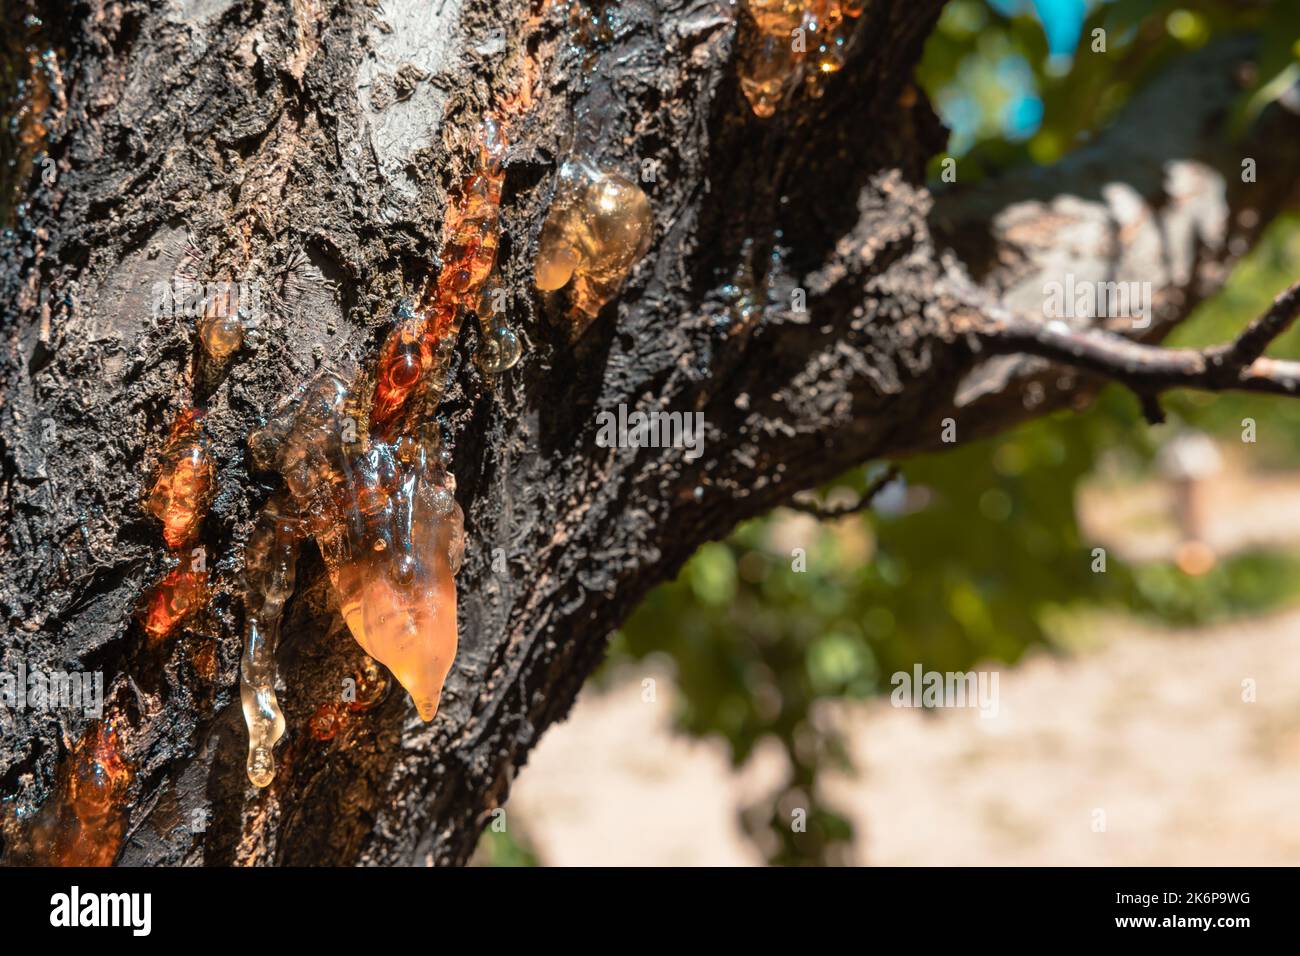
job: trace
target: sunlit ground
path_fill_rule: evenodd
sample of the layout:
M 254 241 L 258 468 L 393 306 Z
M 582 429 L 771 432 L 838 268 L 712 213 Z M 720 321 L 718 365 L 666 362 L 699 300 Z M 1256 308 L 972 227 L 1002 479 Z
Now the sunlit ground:
M 852 862 L 881 865 L 982 865 L 1300 864 L 1300 816 L 1293 811 L 1300 788 L 1300 608 L 1198 629 L 1170 629 L 1116 614 L 1070 613 L 1052 626 L 1059 652 L 1033 651 L 1017 666 L 1000 670 L 999 714 L 982 718 L 976 710 L 923 711 L 891 707 L 887 696 L 865 702 L 825 701 L 815 718 L 841 725 L 858 772 L 825 772 L 822 795 L 855 826 Z M 756 865 L 765 859 L 764 849 L 746 837 L 738 815 L 773 791 L 787 771 L 782 749 L 763 745 L 738 772 L 732 772 L 720 740 L 693 741 L 672 731 L 674 687 L 663 664 L 632 665 L 605 690 L 587 689 L 569 721 L 549 731 L 515 784 L 507 812 L 509 836 L 543 864 Z M 1290 548 L 1300 542 L 1300 474 L 1251 475 L 1241 471 L 1227 446 L 1224 466 L 1205 482 L 1205 538 L 1221 558 L 1246 547 Z M 1112 560 L 1169 560 L 1180 544 L 1172 484 L 1155 481 L 1080 491 L 1080 518 L 1090 543 L 1105 543 Z

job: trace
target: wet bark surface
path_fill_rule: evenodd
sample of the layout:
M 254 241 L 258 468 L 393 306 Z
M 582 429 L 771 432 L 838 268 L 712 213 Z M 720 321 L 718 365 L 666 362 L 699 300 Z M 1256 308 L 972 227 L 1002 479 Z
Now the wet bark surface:
M 846 66 L 816 99 L 799 92 L 771 121 L 752 116 L 735 78 L 736 10 L 713 0 L 555 4 L 525 33 L 531 0 L 299 0 L 265 3 L 196 0 L 31 6 L 50 94 L 41 152 L 23 180 L 0 251 L 0 363 L 1 667 L 102 669 L 108 696 L 130 719 L 123 743 L 135 773 L 120 864 L 463 863 L 544 729 L 565 716 L 613 631 L 654 584 L 670 579 L 698 545 L 855 464 L 937 445 L 941 418 L 964 415 L 958 384 L 988 373 L 960 336 L 966 317 L 1032 274 L 1033 257 L 1069 231 L 1049 221 L 1055 195 L 1075 189 L 1070 167 L 1044 171 L 1029 208 L 1022 176 L 941 197 L 938 216 L 923 171 L 946 135 L 911 76 L 941 0 L 878 0 L 857 23 Z M 279 746 L 280 774 L 265 792 L 248 785 L 239 690 L 242 544 L 276 481 L 251 469 L 244 438 L 298 385 L 321 368 L 370 368 L 398 302 L 438 267 L 440 227 L 450 191 L 472 162 L 479 121 L 519 80 L 503 63 L 526 47 L 543 67 L 540 98 L 510 134 L 500 264 L 512 322 L 528 343 L 522 364 L 490 382 L 471 360 L 479 331 L 465 323 L 442 412 L 469 541 L 458 583 L 460 650 L 437 719 L 423 725 L 400 687 L 331 742 L 312 739 L 307 722 L 361 658 L 335 607 L 318 553 L 306 547 L 279 652 L 288 734 Z M 1293 198 L 1298 167 L 1276 129 L 1261 144 L 1260 191 L 1227 190 L 1240 156 L 1215 144 L 1246 48 L 1239 44 L 1201 65 L 1207 88 L 1139 163 L 1121 149 L 1097 145 L 1079 219 L 1120 222 L 1100 185 L 1134 179 L 1142 228 L 1101 230 L 1069 241 L 1101 243 L 1096 269 L 1156 282 L 1170 301 L 1159 326 L 1168 328 L 1217 283 L 1247 239 Z M 532 262 L 558 164 L 571 151 L 642 180 L 655 213 L 655 241 L 622 293 L 583 334 L 532 287 Z M 168 567 L 157 524 L 141 506 L 173 413 L 189 402 L 207 407 L 220 488 L 202 533 L 216 592 L 208 610 L 162 648 L 147 645 L 133 616 L 142 592 Z M 256 281 L 265 314 L 221 375 L 199 368 L 193 319 L 156 314 L 157 288 L 178 276 Z M 76 714 L 0 712 L 0 795 L 30 807 L 47 799 L 60 757 L 84 724 Z M 619 408 L 704 413 L 704 452 L 599 447 L 596 415 Z M 993 430 L 1055 404 L 1022 398 L 1039 364 L 976 387 L 970 432 Z M 1186 202 L 1169 202 L 1164 164 L 1179 158 L 1198 165 Z M 1053 375 L 1065 402 L 1085 382 Z M 1146 255 L 1186 266 L 1153 273 Z M 1158 248 L 1137 250 L 1150 220 Z

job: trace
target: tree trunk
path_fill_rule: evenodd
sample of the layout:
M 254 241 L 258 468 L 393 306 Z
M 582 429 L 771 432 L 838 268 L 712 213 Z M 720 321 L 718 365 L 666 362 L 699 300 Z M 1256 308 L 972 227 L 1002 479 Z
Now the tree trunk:
M 120 864 L 463 863 L 544 729 L 566 714 L 613 631 L 651 587 L 672 577 L 697 546 L 858 463 L 941 446 L 942 421 L 954 419 L 959 442 L 1088 396 L 1099 379 L 1020 355 L 985 358 L 972 324 L 1002 307 L 1028 313 L 1066 254 L 1077 278 L 1152 281 L 1158 314 L 1145 339 L 1155 341 L 1223 280 L 1229 265 L 1296 194 L 1296 118 L 1277 108 L 1238 146 L 1222 134 L 1249 43 L 1220 42 L 1173 67 L 1103 135 L 1056 167 L 931 197 L 923 174 L 946 134 L 911 77 L 942 0 L 875 0 L 854 24 L 847 63 L 816 99 L 799 92 L 770 120 L 754 117 L 737 85 L 737 9 L 722 0 L 551 1 L 534 20 L 534 0 L 147 0 L 32 3 L 31 45 L 9 53 L 49 95 L 36 111 L 43 136 L 21 170 L 0 272 L 3 319 L 0 593 L 4 624 L 2 669 L 76 667 L 105 672 L 106 694 L 130 716 L 122 744 L 134 771 Z M 424 725 L 399 688 L 331 741 L 313 739 L 307 722 L 362 656 L 340 619 L 316 549 L 305 548 L 278 655 L 288 727 L 275 783 L 261 791 L 248 784 L 239 690 L 242 546 L 274 482 L 250 469 L 245 436 L 319 367 L 372 366 L 397 304 L 436 266 L 447 196 L 472 163 L 479 120 L 515 89 L 525 52 L 541 67 L 540 96 L 513 133 L 507 156 L 500 269 L 527 352 L 517 368 L 490 383 L 471 360 L 479 331 L 465 323 L 442 412 L 469 541 L 458 585 L 460 650 L 436 720 Z M 571 151 L 643 181 L 654 209 L 654 243 L 621 292 L 582 336 L 532 287 L 532 265 L 558 162 Z M 158 525 L 140 506 L 173 415 L 191 402 L 207 406 L 219 491 L 202 530 L 215 593 L 207 610 L 161 648 L 144 641 L 133 610 L 167 565 Z M 196 375 L 193 321 L 151 318 L 157 286 L 179 274 L 260 282 L 267 316 L 223 376 Z M 0 794 L 36 807 L 51 796 L 61 755 L 85 723 L 77 715 L 0 712 Z M 599 447 L 595 415 L 626 408 L 704 413 L 704 454 Z M 1240 182 L 1241 157 L 1257 159 L 1259 183 Z

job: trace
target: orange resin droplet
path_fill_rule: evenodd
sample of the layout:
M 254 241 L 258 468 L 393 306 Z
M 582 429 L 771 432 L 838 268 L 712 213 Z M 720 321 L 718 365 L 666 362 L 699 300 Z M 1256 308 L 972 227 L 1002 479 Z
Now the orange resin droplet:
M 206 352 L 217 362 L 223 362 L 242 346 L 244 332 L 243 323 L 234 309 L 229 291 L 220 291 L 209 300 L 197 324 L 200 340 Z
M 398 323 L 388 335 L 381 350 L 378 362 L 374 398 L 371 410 L 371 427 L 376 435 L 388 435 L 405 408 L 412 393 L 433 364 L 433 352 L 429 339 L 425 314 L 406 312 L 399 315 Z
M 115 719 L 106 719 L 93 723 L 74 746 L 59 771 L 53 794 L 17 836 L 5 862 L 46 866 L 110 866 L 116 856 L 125 830 L 126 816 L 123 801 L 133 773 L 122 755 Z
M 846 37 L 843 22 L 845 14 L 839 0 L 815 0 L 810 5 L 805 17 L 805 25 L 815 38 L 816 46 L 813 57 L 814 72 L 809 75 L 810 82 L 816 87 L 820 77 L 837 72 L 843 66 Z
M 331 740 L 337 735 L 343 724 L 345 712 L 337 702 L 327 702 L 319 707 L 313 714 L 308 723 L 310 735 L 317 741 L 324 742 Z
M 503 173 L 481 170 L 468 177 L 463 186 L 460 201 L 449 210 L 444 229 L 443 269 L 438 278 L 439 300 L 461 308 L 475 308 L 484 285 L 495 264 L 499 238 L 499 210 Z
M 210 596 L 206 569 L 195 569 L 195 563 L 187 554 L 178 566 L 173 569 L 147 592 L 141 615 L 144 630 L 151 640 L 158 641 L 165 638 L 206 604 Z
M 186 409 L 178 414 L 163 452 L 158 477 L 151 491 L 148 504 L 149 511 L 162 522 L 164 542 L 173 550 L 184 547 L 195 539 L 213 496 L 215 469 L 199 424 L 199 415 L 192 409 Z

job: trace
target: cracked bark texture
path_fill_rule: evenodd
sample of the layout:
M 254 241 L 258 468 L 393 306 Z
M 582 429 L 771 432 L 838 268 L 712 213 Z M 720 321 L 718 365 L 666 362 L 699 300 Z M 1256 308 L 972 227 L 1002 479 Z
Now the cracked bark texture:
M 130 718 L 125 749 L 136 770 L 120 864 L 387 864 L 464 862 L 543 730 L 565 716 L 613 631 L 652 586 L 671 578 L 698 545 L 855 464 L 935 446 L 942 417 L 956 416 L 963 440 L 1091 394 L 1092 380 L 1014 356 L 981 361 L 961 332 L 987 301 L 1041 311 L 1041 284 L 1055 273 L 1153 282 L 1159 308 L 1150 335 L 1162 335 L 1218 284 L 1261 228 L 1293 199 L 1299 174 L 1294 117 L 1274 109 L 1243 144 L 1228 141 L 1223 125 L 1249 43 L 1221 42 L 1170 70 L 1107 131 L 1058 166 L 931 197 L 923 171 L 946 135 L 911 76 L 942 0 L 875 0 L 856 25 L 847 65 L 818 100 L 799 94 L 769 122 L 752 117 L 737 87 L 735 8 L 720 0 L 630 0 L 612 7 L 611 31 L 577 31 L 558 2 L 525 34 L 530 0 L 288 0 L 260 3 L 231 0 L 84 1 L 34 8 L 60 67 L 46 146 L 57 176 L 28 175 L 0 263 L 2 321 L 0 667 L 103 669 L 108 693 Z M 339 618 L 314 547 L 306 547 L 279 652 L 288 734 L 277 749 L 281 772 L 266 792 L 248 785 L 238 687 L 241 546 L 273 482 L 249 471 L 244 436 L 316 368 L 371 365 L 397 302 L 435 267 L 447 194 L 471 163 L 478 121 L 519 79 L 502 64 L 524 43 L 543 65 L 540 100 L 510 136 L 500 259 L 513 322 L 528 341 L 524 362 L 494 384 L 470 361 L 478 329 L 465 323 L 442 412 L 470 541 L 458 583 L 461 647 L 436 721 L 423 725 L 400 689 L 333 743 L 313 741 L 305 726 L 361 655 Z M 629 174 L 653 170 L 654 244 L 623 292 L 581 338 L 531 287 L 531 265 L 557 162 L 571 150 Z M 216 590 L 210 609 L 164 649 L 148 650 L 131 615 L 142 592 L 167 567 L 158 527 L 140 506 L 172 413 L 188 400 L 207 404 L 220 490 L 203 530 Z M 267 314 L 224 377 L 195 380 L 193 322 L 151 316 L 155 285 L 179 273 L 260 280 Z M 0 712 L 0 794 L 35 806 L 48 796 L 60 754 L 82 726 L 72 715 Z M 598 448 L 594 415 L 618 408 L 704 412 L 705 455 L 690 462 L 677 450 Z M 1258 159 L 1259 183 L 1240 184 L 1240 157 Z

